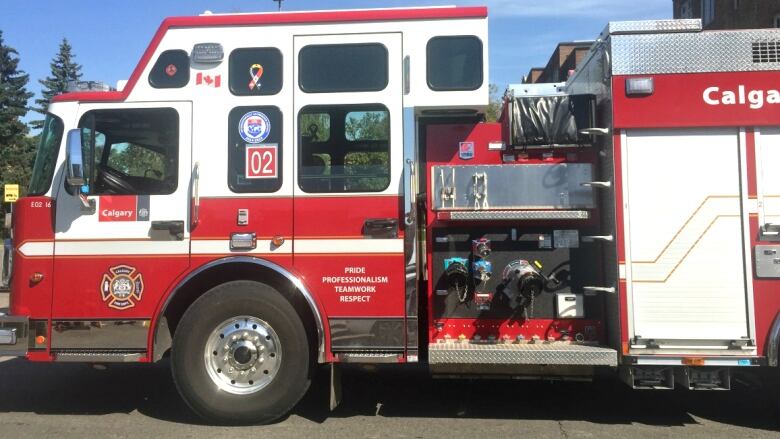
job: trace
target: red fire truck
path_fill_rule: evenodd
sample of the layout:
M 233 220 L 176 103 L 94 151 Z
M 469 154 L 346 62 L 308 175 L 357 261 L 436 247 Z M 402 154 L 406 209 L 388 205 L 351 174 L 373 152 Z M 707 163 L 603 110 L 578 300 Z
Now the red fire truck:
M 780 161 L 780 30 L 706 32 L 697 19 L 609 23 L 579 68 L 565 83 L 509 86 L 498 124 L 483 121 L 488 102 L 487 11 L 482 6 L 288 13 L 208 15 L 165 19 L 129 80 L 116 91 L 86 90 L 57 96 L 49 108 L 27 196 L 15 203 L 10 313 L 0 318 L 0 353 L 42 362 L 155 362 L 169 356 L 175 384 L 188 405 L 201 416 L 223 423 L 269 422 L 287 413 L 306 391 L 317 365 L 330 367 L 336 403 L 340 363 L 423 363 L 433 375 L 586 379 L 603 369 L 612 370 L 635 388 L 729 389 L 732 368 L 777 365 L 780 334 L 780 175 L 770 165 Z

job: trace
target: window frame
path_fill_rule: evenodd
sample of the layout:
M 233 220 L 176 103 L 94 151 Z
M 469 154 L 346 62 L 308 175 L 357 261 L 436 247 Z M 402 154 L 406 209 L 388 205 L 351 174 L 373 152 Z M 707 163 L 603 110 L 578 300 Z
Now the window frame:
M 309 94 L 342 93 L 380 92 L 386 90 L 389 84 L 390 78 L 390 64 L 389 51 L 386 45 L 380 42 L 359 42 L 357 43 L 337 43 L 311 44 L 303 46 L 298 52 L 298 65 L 297 80 L 299 89 L 303 92 Z M 304 67 L 304 63 L 302 59 L 304 52 L 313 48 L 338 47 L 345 47 L 347 46 L 373 46 L 380 47 L 383 51 L 385 64 L 383 85 L 379 88 L 338 88 L 311 90 L 304 87 L 302 71 Z
M 481 38 L 475 35 L 441 35 L 430 38 L 426 44 L 426 82 L 430 90 L 438 92 L 459 91 L 472 91 L 480 89 L 485 83 L 484 73 L 485 63 L 484 43 Z M 443 88 L 435 86 L 431 83 L 431 43 L 438 40 L 453 39 L 457 38 L 472 38 L 479 42 L 480 54 L 479 83 L 473 87 L 461 87 Z
M 160 54 L 155 61 L 147 77 L 147 81 L 152 88 L 161 90 L 168 89 L 177 89 L 186 87 L 190 81 L 190 67 L 191 61 L 189 53 L 182 49 L 170 49 L 162 52 Z M 187 60 L 187 65 L 185 70 L 186 74 L 184 82 L 179 85 L 157 85 L 153 80 L 153 74 L 156 70 L 157 65 L 163 56 L 172 52 L 183 53 Z
M 296 164 L 296 182 L 298 189 L 307 194 L 359 194 L 363 193 L 372 194 L 382 193 L 388 190 L 392 182 L 393 163 L 392 158 L 392 113 L 385 103 L 377 102 L 370 103 L 348 104 L 338 104 L 334 105 L 324 104 L 313 104 L 302 107 L 297 114 L 298 132 L 296 133 L 297 141 L 296 151 L 297 155 Z M 362 189 L 358 190 L 324 191 L 309 191 L 301 185 L 303 176 L 302 167 L 304 154 L 300 124 L 301 117 L 306 113 L 328 113 L 332 124 L 328 142 L 333 141 L 333 118 L 328 110 L 339 109 L 344 111 L 344 124 L 346 128 L 346 117 L 348 113 L 357 112 L 384 111 L 387 115 L 387 140 L 355 140 L 351 141 L 346 139 L 346 132 L 342 141 L 347 143 L 374 142 L 386 142 L 387 150 L 374 152 L 385 152 L 387 156 L 387 183 L 380 189 L 370 190 Z M 338 174 L 336 178 L 341 179 L 350 178 L 347 174 Z M 355 151 L 345 150 L 343 155 L 346 159 L 348 154 L 362 151 Z M 380 177 L 361 177 L 365 178 L 382 178 Z M 333 167 L 332 163 L 328 166 Z M 332 155 L 328 152 L 332 159 Z
M 90 176 L 87 176 L 89 185 L 89 195 L 128 196 L 164 196 L 174 194 L 179 188 L 180 176 L 181 128 L 181 116 L 177 108 L 171 107 L 130 107 L 126 108 L 97 108 L 86 111 L 80 117 L 76 127 L 80 130 L 88 129 L 93 132 L 102 134 L 105 142 L 98 158 L 94 142 L 90 145 L 82 145 L 91 147 L 89 157 L 93 160 L 88 166 Z M 108 167 L 108 159 L 113 146 L 121 142 L 114 141 L 110 134 L 96 129 L 94 122 L 94 113 L 105 112 L 138 111 L 146 110 L 170 110 L 175 117 L 176 138 L 174 143 L 176 156 L 175 165 L 171 168 L 175 173 L 175 181 L 171 188 L 156 192 L 138 190 L 134 193 L 120 194 L 98 193 L 95 189 L 95 182 L 97 174 L 97 164 Z M 146 178 L 129 175 L 111 165 L 110 169 L 131 178 Z M 93 117 L 92 125 L 88 126 L 84 125 L 86 119 L 91 116 Z M 166 180 L 150 179 L 161 182 Z
M 235 194 L 271 194 L 278 193 L 284 185 L 284 168 L 283 164 L 285 159 L 284 146 L 284 113 L 280 106 L 269 104 L 257 104 L 253 105 L 237 105 L 231 108 L 226 115 L 228 128 L 226 143 L 227 149 L 227 168 L 226 173 L 227 185 L 230 191 Z M 243 154 L 239 158 L 246 167 L 246 147 L 267 144 L 276 144 L 276 166 L 277 178 L 257 178 L 251 179 L 255 182 L 275 182 L 276 185 L 267 190 L 259 190 L 254 187 L 245 187 L 234 185 L 234 177 L 238 174 L 234 173 L 233 152 L 234 142 L 237 130 L 235 124 L 230 122 L 233 114 L 247 113 L 257 111 L 267 115 L 268 109 L 274 109 L 278 114 L 277 129 L 279 133 L 278 141 L 270 142 L 263 141 L 255 144 L 243 142 L 237 142 L 244 145 Z M 246 180 L 246 168 L 242 177 Z M 276 124 L 271 124 L 272 131 Z M 239 134 L 238 140 L 242 140 Z

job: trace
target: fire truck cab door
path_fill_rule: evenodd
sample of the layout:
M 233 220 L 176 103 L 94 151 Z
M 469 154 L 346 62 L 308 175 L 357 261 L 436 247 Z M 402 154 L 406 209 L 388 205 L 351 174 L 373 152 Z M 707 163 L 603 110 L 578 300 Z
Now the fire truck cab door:
M 192 167 L 191 158 L 191 102 L 159 102 L 155 103 L 80 104 L 73 128 L 81 129 L 85 172 L 88 182 L 88 198 L 95 211 L 85 210 L 74 188 L 67 187 L 63 175 L 57 181 L 56 202 L 52 349 L 145 349 L 148 325 L 163 295 L 175 280 L 189 265 L 189 214 Z M 85 330 L 72 322 L 76 320 L 96 320 Z M 74 326 L 82 332 L 70 331 Z
M 323 303 L 329 317 L 332 351 L 402 351 L 404 347 L 405 270 L 403 240 L 403 138 L 402 35 L 398 33 L 368 33 L 364 34 L 302 36 L 294 37 L 295 54 L 294 83 L 295 132 L 297 137 L 294 200 L 294 266 Z

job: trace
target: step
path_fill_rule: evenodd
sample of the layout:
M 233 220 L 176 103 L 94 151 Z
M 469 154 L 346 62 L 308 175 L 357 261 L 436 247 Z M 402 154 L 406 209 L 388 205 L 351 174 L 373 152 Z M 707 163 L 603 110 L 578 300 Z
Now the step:
M 605 347 L 565 342 L 511 343 L 481 343 L 459 342 L 429 343 L 429 364 L 511 364 L 534 365 L 562 365 L 617 366 L 617 350 Z

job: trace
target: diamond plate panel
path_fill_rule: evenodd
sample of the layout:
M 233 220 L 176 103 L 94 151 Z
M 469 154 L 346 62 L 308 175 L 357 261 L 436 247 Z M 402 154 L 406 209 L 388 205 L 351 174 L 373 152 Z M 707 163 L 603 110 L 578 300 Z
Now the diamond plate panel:
M 497 220 L 556 220 L 585 219 L 589 219 L 589 211 L 584 211 L 577 210 L 573 211 L 454 211 L 450 213 L 451 220 L 472 221 Z
M 653 20 L 631 21 L 610 22 L 607 27 L 607 32 L 613 35 L 626 34 L 651 33 L 688 32 L 700 32 L 702 29 L 702 24 L 700 19 L 681 19 L 675 20 Z
M 608 348 L 562 343 L 514 344 L 487 344 L 435 343 L 429 345 L 429 363 L 434 364 L 495 364 L 558 365 L 617 366 L 617 351 Z
M 617 75 L 688 73 L 746 71 L 768 71 L 780 69 L 780 62 L 753 62 L 753 47 L 754 43 L 780 40 L 780 29 L 763 29 L 746 31 L 726 31 L 691 33 L 616 35 L 611 38 L 612 58 L 612 74 Z

